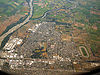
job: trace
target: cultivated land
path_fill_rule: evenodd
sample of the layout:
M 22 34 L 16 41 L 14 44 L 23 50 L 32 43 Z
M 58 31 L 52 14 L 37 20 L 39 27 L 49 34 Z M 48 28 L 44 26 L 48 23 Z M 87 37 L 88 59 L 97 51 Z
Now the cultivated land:
M 28 75 L 29 74 L 44 75 L 44 71 L 47 75 L 52 74 L 56 74 L 61 73 L 61 75 L 65 75 L 69 72 L 83 72 L 88 71 L 92 68 L 99 66 L 100 66 L 100 34 L 99 36 L 100 30 L 100 11 L 99 6 L 100 8 L 100 0 L 33 0 L 33 5 L 32 2 L 28 2 L 32 4 L 28 4 L 27 0 L 2 0 L 4 1 L 0 1 L 0 32 L 1 44 L 3 40 L 3 42 L 7 42 L 1 50 L 0 55 L 0 69 L 11 72 L 15 69 L 15 72 L 21 74 L 19 71 L 20 70 L 24 71 L 22 72 Z M 9 40 L 3 38 L 7 36 L 8 36 L 9 33 L 10 35 Z M 41 74 L 40 73 L 38 74 L 37 71 L 42 72 Z M 1 8 L 3 7 L 8 7 L 6 8 Z M 25 69 L 26 72 L 24 72 Z M 12 12 L 15 11 L 14 13 Z M 13 40 L 16 39 L 18 40 Z

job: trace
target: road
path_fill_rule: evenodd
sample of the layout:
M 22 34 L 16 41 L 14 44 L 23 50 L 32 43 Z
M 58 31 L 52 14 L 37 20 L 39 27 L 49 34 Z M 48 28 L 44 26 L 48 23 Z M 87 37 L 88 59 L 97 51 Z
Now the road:
M 30 0 L 29 4 L 30 10 L 29 16 L 21 23 L 17 25 L 12 28 L 7 32 L 0 37 L 0 45 L 1 47 L 2 42 L 6 36 L 12 33 L 18 29 L 22 26 L 26 24 L 28 21 L 29 23 L 31 16 L 32 18 L 33 10 L 33 0 Z

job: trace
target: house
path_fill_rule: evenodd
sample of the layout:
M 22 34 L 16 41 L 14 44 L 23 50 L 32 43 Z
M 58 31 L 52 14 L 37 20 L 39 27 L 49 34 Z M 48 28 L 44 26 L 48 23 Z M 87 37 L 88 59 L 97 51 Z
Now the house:
M 10 50 L 14 49 L 14 47 L 21 44 L 23 40 L 18 38 L 13 38 L 13 39 L 8 41 L 4 47 L 5 50 Z

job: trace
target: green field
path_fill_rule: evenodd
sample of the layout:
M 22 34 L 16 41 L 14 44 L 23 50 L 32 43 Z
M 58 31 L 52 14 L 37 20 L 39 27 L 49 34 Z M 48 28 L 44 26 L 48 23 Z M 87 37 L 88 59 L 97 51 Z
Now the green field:
M 43 14 L 49 9 L 46 7 L 42 8 L 39 6 L 38 5 L 34 5 L 34 11 L 33 18 L 37 18 L 41 16 L 43 16 Z
M 0 3 L 4 3 L 5 4 L 9 2 L 10 1 L 12 0 L 0 0 Z
M 100 21 L 99 23 L 100 19 L 100 15 L 99 14 L 95 14 L 98 13 L 100 13 L 100 8 L 99 10 L 100 6 L 100 0 L 84 0 L 86 1 L 82 0 L 78 0 L 78 1 L 80 4 L 78 7 L 70 11 L 74 14 L 73 18 L 74 17 L 75 22 L 77 22 L 81 23 L 85 25 L 84 28 L 87 33 L 88 33 L 89 37 L 86 39 L 90 41 L 87 43 L 90 43 L 90 47 L 91 47 L 93 52 L 96 54 L 98 54 L 98 53 L 100 49 L 99 50 L 100 46 L 99 48 L 100 42 Z M 82 31 L 82 27 L 81 26 L 77 26 L 77 30 L 78 29 Z M 96 26 L 97 28 L 98 29 L 93 29 L 93 26 Z M 92 12 L 90 11 L 96 12 L 94 13 L 90 13 Z M 94 45 L 95 42 L 95 47 Z M 84 53 L 85 55 L 85 52 Z
M 20 4 L 24 2 L 24 0 L 20 1 L 21 0 L 13 0 L 15 1 L 9 0 L 0 0 L 0 16 L 3 18 L 0 18 L 0 19 L 4 19 L 6 17 L 12 16 L 13 15 L 19 10 L 24 6 Z M 16 5 L 15 2 L 18 4 L 20 5 Z
M 81 48 L 81 52 L 82 51 L 84 56 L 88 56 L 84 48 Z

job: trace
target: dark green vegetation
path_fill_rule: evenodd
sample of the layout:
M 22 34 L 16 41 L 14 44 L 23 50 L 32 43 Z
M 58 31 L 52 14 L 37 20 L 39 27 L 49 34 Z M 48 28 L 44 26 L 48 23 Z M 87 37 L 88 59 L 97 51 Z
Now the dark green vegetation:
M 43 53 L 47 52 L 47 49 L 46 51 L 42 50 L 45 48 L 43 47 L 41 47 L 41 48 L 33 50 L 33 56 L 32 54 L 31 58 L 46 58 L 42 56 L 42 52 Z
M 37 17 L 43 16 L 44 13 L 48 10 L 49 10 L 48 6 L 42 8 L 42 7 L 36 4 L 34 4 L 34 11 L 33 18 L 39 18 Z
M 74 17 L 72 17 L 76 20 L 74 21 L 77 22 L 81 23 L 85 25 L 84 27 L 88 34 L 89 34 L 89 39 L 88 37 L 89 42 L 87 42 L 91 44 L 91 48 L 92 52 L 95 56 L 100 56 L 100 51 L 99 53 L 100 47 L 100 0 L 78 0 L 79 4 L 78 7 L 70 11 L 74 14 Z M 82 27 L 76 27 L 81 30 L 82 30 Z
M 0 19 L 5 19 L 3 18 L 8 17 L 15 14 L 18 10 L 19 10 L 23 7 L 22 3 L 26 0 L 0 0 L 0 15 L 2 18 Z
M 81 48 L 81 52 L 82 51 L 84 56 L 88 56 L 84 48 Z
M 20 21 L 16 21 L 18 22 L 12 24 L 8 26 L 5 30 L 0 36 L 1 36 L 7 32 L 12 28 L 18 24 L 22 23 L 27 17 L 26 15 L 23 19 L 23 17 L 18 20 Z
M 66 18 L 66 16 L 67 14 L 65 12 L 63 12 L 55 16 L 54 16 L 55 14 L 54 13 L 55 11 L 57 12 L 58 10 L 55 10 L 61 8 L 63 9 L 64 7 L 67 7 L 68 8 L 68 7 L 71 7 L 72 5 L 71 3 L 67 3 L 67 1 L 66 0 L 41 0 L 41 1 L 40 0 L 36 0 L 34 1 L 34 14 L 33 14 L 33 18 L 38 18 L 38 17 L 45 15 L 44 13 L 46 13 L 46 12 L 50 11 L 51 13 L 49 13 L 49 17 L 57 18 L 57 19 L 61 20 L 62 18 Z M 67 3 L 67 4 L 66 3 Z M 52 13 L 52 14 L 51 14 Z

